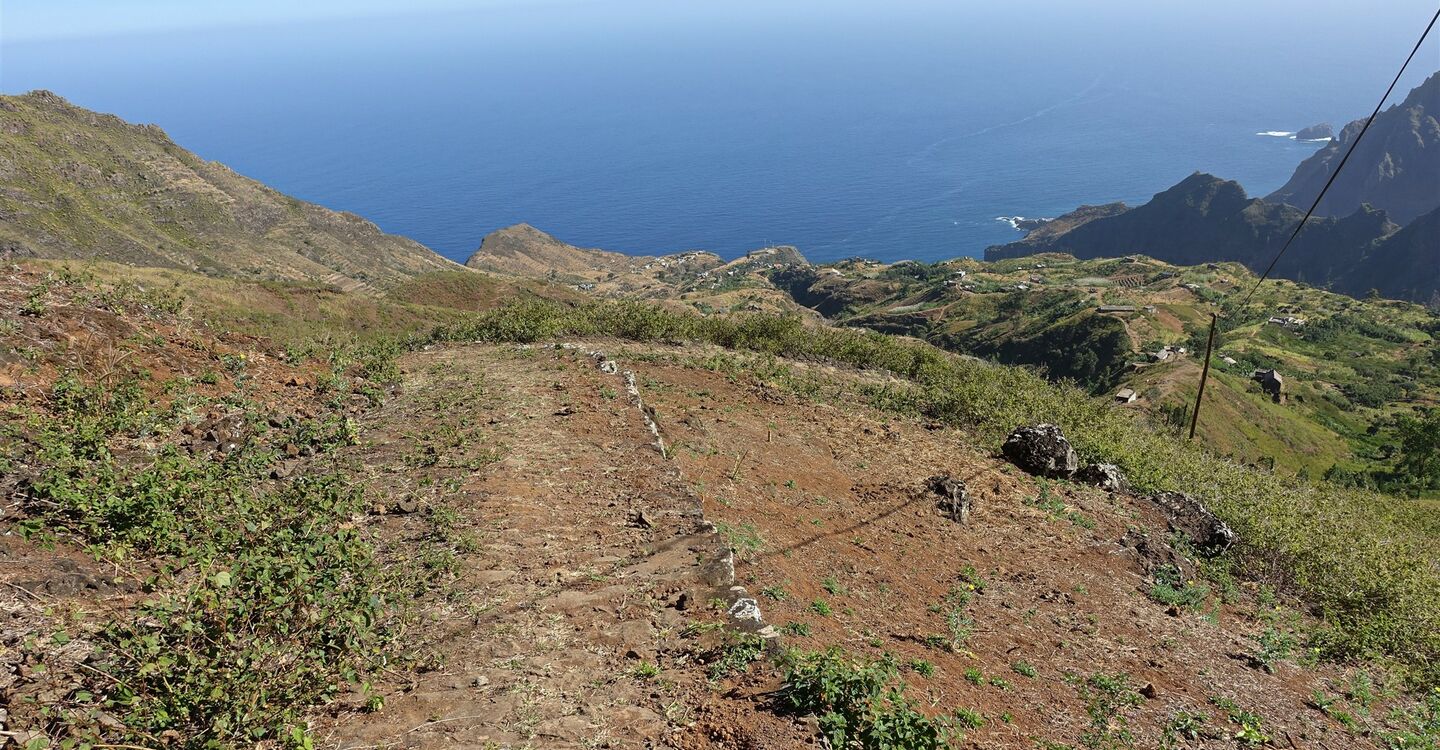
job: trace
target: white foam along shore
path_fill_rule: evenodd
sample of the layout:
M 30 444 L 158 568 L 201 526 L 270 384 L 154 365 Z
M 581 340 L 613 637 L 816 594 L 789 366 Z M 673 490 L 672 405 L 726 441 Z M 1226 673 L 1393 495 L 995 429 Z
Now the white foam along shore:
M 1010 225 L 1012 229 L 1019 231 L 1029 231 L 1021 227 L 1023 222 L 1036 222 L 1041 223 L 1050 221 L 1050 218 L 1044 218 L 1032 219 L 1022 216 L 997 216 L 996 220 Z
M 1330 141 L 1334 139 L 1330 137 L 1311 139 L 1296 139 L 1297 132 L 1291 131 L 1262 131 L 1255 134 L 1259 136 L 1274 137 L 1281 137 L 1304 142 L 1322 143 Z

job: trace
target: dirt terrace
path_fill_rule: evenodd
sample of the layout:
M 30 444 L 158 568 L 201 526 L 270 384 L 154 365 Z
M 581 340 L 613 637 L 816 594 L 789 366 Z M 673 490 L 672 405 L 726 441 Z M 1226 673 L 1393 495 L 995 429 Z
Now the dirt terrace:
M 467 539 L 448 595 L 427 603 L 412 636 L 428 656 L 416 670 L 401 664 L 374 679 L 379 711 L 359 694 L 318 710 L 314 721 L 324 747 L 447 747 L 785 748 L 818 746 L 812 720 L 777 715 L 771 703 L 779 675 L 764 661 L 739 678 L 707 679 L 708 647 L 685 626 L 726 619 L 707 571 L 721 537 L 737 549 L 737 574 L 786 645 L 816 650 L 836 643 L 857 654 L 892 654 L 909 665 L 905 678 L 928 713 L 978 710 L 987 722 L 965 734 L 964 748 L 1033 748 L 1038 740 L 1073 745 L 1092 723 L 1074 679 L 1123 672 L 1148 697 L 1123 715 L 1141 747 L 1158 747 L 1163 726 L 1180 710 L 1205 715 L 1211 736 L 1179 747 L 1236 748 L 1235 727 L 1210 700 L 1225 697 L 1261 717 L 1274 747 L 1338 749 L 1371 746 L 1306 703 L 1315 690 L 1340 694 L 1349 675 L 1342 669 L 1278 663 L 1273 675 L 1252 666 L 1256 635 L 1277 615 L 1246 589 L 1214 612 L 1169 609 L 1148 599 L 1136 537 L 1164 546 L 1164 523 L 1144 501 L 1061 483 L 1042 484 L 968 444 L 963 434 L 873 410 L 857 401 L 856 384 L 877 375 L 801 365 L 829 384 L 809 398 L 756 378 L 752 361 L 714 349 L 628 345 L 599 340 L 568 349 L 480 345 L 436 348 L 403 357 L 404 382 L 384 406 L 359 415 L 362 443 L 344 457 L 374 492 L 390 539 L 421 533 L 420 508 L 446 508 Z M 6 536 L 3 580 L 11 584 L 5 609 L 30 624 L 40 611 L 127 602 L 130 589 L 71 550 L 42 554 Z M 937 474 L 963 479 L 978 503 L 967 526 L 945 517 L 926 481 Z M 945 617 L 961 597 L 969 632 L 958 638 Z M 305 376 L 265 360 L 276 384 Z M 623 369 L 633 370 L 644 410 L 627 393 Z M 620 372 L 602 368 L 590 349 L 615 354 Z M 653 416 L 668 450 L 658 450 L 645 416 Z M 197 356 L 196 373 L 218 358 L 212 350 Z
M 473 346 L 419 353 L 407 359 L 404 395 L 370 418 L 368 465 L 395 465 L 394 451 L 456 387 L 483 383 L 486 399 L 468 418 L 490 430 L 475 450 L 500 450 L 504 456 L 479 472 L 460 471 L 459 495 L 451 501 L 482 541 L 478 553 L 466 557 L 454 603 L 438 612 L 437 669 L 396 685 L 380 713 L 339 715 L 328 735 L 339 747 L 812 747 L 813 724 L 771 710 L 778 676 L 763 663 L 739 679 L 710 683 L 683 626 L 696 619 L 724 620 L 714 607 L 677 609 L 681 595 L 705 597 L 696 562 L 705 537 L 693 533 L 699 505 L 737 549 L 739 581 L 758 597 L 766 621 L 788 631 L 783 644 L 809 649 L 838 644 L 854 652 L 930 662 L 934 674 L 907 673 L 913 695 L 935 714 L 970 707 L 987 717 L 985 727 L 967 732 L 964 747 L 1035 747 L 1037 739 L 1074 744 L 1091 723 L 1074 678 L 1124 673 L 1148 698 L 1125 716 L 1141 747 L 1158 746 L 1164 726 L 1181 710 L 1206 716 L 1213 735 L 1193 747 L 1233 747 L 1236 728 L 1210 699 L 1227 698 L 1260 717 L 1275 746 L 1334 749 L 1366 746 L 1307 703 L 1315 689 L 1338 693 L 1348 676 L 1333 667 L 1303 668 L 1282 661 L 1271 675 L 1250 662 L 1263 623 L 1252 591 L 1215 610 L 1176 610 L 1149 600 L 1136 538 L 1164 547 L 1164 520 L 1143 501 L 1059 482 L 1049 487 L 970 447 L 958 433 L 872 411 L 848 395 L 865 375 L 824 369 L 837 388 L 826 402 L 802 399 L 773 384 L 695 366 L 703 357 L 735 355 L 681 348 L 623 346 L 607 340 L 565 349 Z M 602 372 L 583 349 L 605 349 L 634 371 L 639 390 L 668 444 L 669 460 L 656 450 L 641 413 L 626 397 L 621 374 Z M 926 480 L 939 473 L 965 480 L 978 503 L 968 527 L 946 518 Z M 951 647 L 944 613 L 956 590 L 969 592 L 970 636 Z

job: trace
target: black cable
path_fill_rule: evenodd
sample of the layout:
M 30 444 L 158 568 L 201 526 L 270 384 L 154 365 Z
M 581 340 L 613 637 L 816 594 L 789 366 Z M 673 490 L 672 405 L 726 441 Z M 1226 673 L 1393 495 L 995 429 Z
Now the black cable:
M 1440 9 L 1434 15 L 1373 112 L 1353 141 L 1306 213 L 1282 248 L 1271 262 L 1264 273 L 1244 299 L 1240 306 L 1247 304 L 1259 287 L 1267 278 L 1316 210 L 1319 204 L 1327 192 L 1392 93 L 1406 69 L 1430 32 L 1440 18 Z

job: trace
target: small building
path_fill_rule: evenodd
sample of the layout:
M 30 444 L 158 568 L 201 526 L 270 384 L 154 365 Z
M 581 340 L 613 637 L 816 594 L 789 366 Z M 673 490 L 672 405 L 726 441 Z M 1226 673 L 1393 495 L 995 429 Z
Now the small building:
M 1274 403 L 1283 404 L 1286 399 L 1283 390 L 1284 384 L 1282 376 L 1274 369 L 1255 370 L 1250 379 L 1260 384 L 1262 391 L 1269 395 Z
M 1151 305 L 1147 305 L 1143 307 L 1144 312 L 1150 314 L 1154 314 L 1158 312 L 1157 306 Z
M 1161 362 L 1169 360 L 1172 356 L 1172 352 L 1167 348 L 1163 348 L 1148 355 L 1152 361 Z
M 1138 398 L 1138 394 L 1131 388 L 1123 388 L 1116 392 L 1114 398 L 1117 403 L 1126 404 L 1135 402 Z

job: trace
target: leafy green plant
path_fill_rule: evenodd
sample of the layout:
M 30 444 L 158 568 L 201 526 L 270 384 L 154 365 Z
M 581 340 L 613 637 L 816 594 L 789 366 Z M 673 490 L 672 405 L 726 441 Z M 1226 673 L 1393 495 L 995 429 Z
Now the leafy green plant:
M 1211 696 L 1211 703 L 1225 712 L 1230 722 L 1238 727 L 1234 734 L 1235 740 L 1244 745 L 1260 745 L 1268 742 L 1269 738 L 1263 728 L 1263 722 L 1259 716 L 1240 707 L 1233 699 L 1222 696 Z
M 1203 715 L 1186 711 L 1179 711 L 1166 723 L 1162 732 L 1161 745 L 1162 750 L 1169 750 L 1179 747 L 1180 741 L 1191 741 L 1200 739 L 1205 731 L 1205 719 Z
M 26 433 L 25 459 L 35 472 L 26 503 L 34 524 L 87 543 L 96 554 L 118 561 L 144 555 L 154 564 L 147 597 L 132 614 L 119 618 L 96 634 L 95 701 L 125 724 L 119 738 L 141 740 L 169 732 L 203 745 L 225 746 L 287 736 L 307 705 L 328 700 L 388 657 L 407 594 L 417 582 L 381 566 L 373 541 L 349 522 L 366 506 L 360 485 L 337 473 L 315 473 L 274 485 L 264 482 L 277 451 L 258 438 L 242 439 L 219 458 L 166 447 L 138 465 L 117 458 L 111 443 L 148 437 L 173 426 L 178 416 L 160 412 L 133 381 L 102 388 L 67 377 L 57 381 Z M 103 731 L 79 714 L 71 714 L 77 736 Z M 281 429 L 275 439 L 292 440 L 297 433 Z
M 1071 681 L 1079 692 L 1091 721 L 1091 728 L 1081 736 L 1081 743 L 1087 747 L 1099 750 L 1115 750 L 1134 747 L 1134 735 L 1129 729 L 1125 711 L 1141 704 L 1141 697 L 1131 684 L 1129 676 L 1122 673 L 1112 674 L 1098 673 L 1082 680 L 1072 676 Z
M 1176 566 L 1167 564 L 1160 567 L 1153 574 L 1154 580 L 1148 592 L 1151 599 L 1161 604 L 1184 608 L 1195 608 L 1203 605 L 1210 595 L 1210 588 L 1203 584 L 1184 580 L 1182 573 Z
M 808 623 L 800 622 L 787 622 L 781 628 L 781 632 L 785 634 L 800 637 L 808 637 L 811 633 L 811 628 Z
M 751 557 L 763 549 L 765 543 L 754 523 L 731 524 L 723 522 L 716 522 L 715 526 L 717 531 L 735 553 L 743 559 Z
M 760 595 L 777 602 L 784 601 L 790 597 L 789 593 L 781 586 L 777 585 L 769 585 L 764 587 L 760 591 Z
M 1265 629 L 1258 637 L 1258 649 L 1254 658 L 1256 663 L 1267 672 L 1274 673 L 1274 665 L 1279 661 L 1291 656 L 1298 643 L 1298 639 L 1294 634 L 1287 631 L 1278 629 L 1272 626 Z
M 821 652 L 788 651 L 781 658 L 782 680 L 779 699 L 786 711 L 818 717 L 820 730 L 831 747 L 891 748 L 895 750 L 940 750 L 946 747 L 953 732 L 944 722 L 921 713 L 914 702 L 905 695 L 905 685 L 893 660 L 867 660 L 851 657 L 837 647 Z
M 710 679 L 717 680 L 738 672 L 743 671 L 764 654 L 766 644 L 765 639 L 757 635 L 740 632 L 727 632 L 709 665 L 708 672 Z
M 953 715 L 956 724 L 964 728 L 977 729 L 982 728 L 986 723 L 986 719 L 982 713 L 977 710 L 962 707 L 955 710 Z

